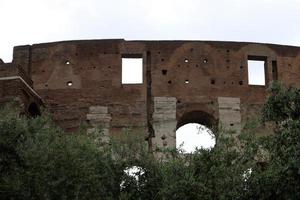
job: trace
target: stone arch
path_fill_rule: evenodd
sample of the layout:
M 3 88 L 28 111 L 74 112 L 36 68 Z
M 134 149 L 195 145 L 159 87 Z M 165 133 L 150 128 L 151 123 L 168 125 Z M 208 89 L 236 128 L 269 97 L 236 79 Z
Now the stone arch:
M 274 72 L 272 69 L 272 62 L 277 62 L 277 55 L 275 51 L 273 49 L 266 45 L 260 44 L 248 44 L 239 50 L 239 51 L 243 56 L 243 62 L 246 67 L 247 65 L 247 72 L 249 72 L 248 63 L 249 58 L 251 58 L 250 60 L 264 61 L 264 72 L 265 84 L 263 85 L 268 86 L 273 80 L 273 79 L 277 80 L 277 78 L 273 78 Z M 245 76 L 246 80 L 245 81 L 249 83 L 248 76 Z
M 181 105 L 177 105 L 176 116 L 177 123 L 176 128 L 177 129 L 181 126 L 182 126 L 188 123 L 197 123 L 202 124 L 210 128 L 218 128 L 219 118 L 218 104 L 216 100 L 206 97 L 202 97 L 200 98 L 195 98 L 195 101 L 199 101 L 198 102 L 181 102 Z M 197 103 L 201 101 L 203 101 L 203 103 Z
M 38 106 L 35 102 L 31 102 L 33 103 L 30 103 L 27 110 L 30 117 L 36 117 L 41 115 L 41 114 L 40 110 Z
M 238 50 L 241 52 L 246 56 L 246 60 L 248 55 L 265 56 L 269 58 L 267 59 L 276 59 L 276 52 L 274 50 L 267 46 L 262 44 L 249 44 Z
M 190 111 L 185 113 L 181 116 L 177 122 L 177 124 L 176 129 L 177 129 L 182 126 L 189 123 L 196 123 L 201 124 L 211 129 L 215 129 L 217 127 L 218 123 L 217 121 L 212 114 L 210 114 L 204 111 L 198 110 L 193 110 L 195 111 Z
M 217 121 L 214 116 L 204 111 L 200 110 L 195 110 L 188 112 L 184 113 L 179 119 L 177 123 L 176 130 L 176 148 L 179 148 L 185 152 L 190 153 L 194 152 L 196 148 L 211 148 L 216 145 L 217 133 Z

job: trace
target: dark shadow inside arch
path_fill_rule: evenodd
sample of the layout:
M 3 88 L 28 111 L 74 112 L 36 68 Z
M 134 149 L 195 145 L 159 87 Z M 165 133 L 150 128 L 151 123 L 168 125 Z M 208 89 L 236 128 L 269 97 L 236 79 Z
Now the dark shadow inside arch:
M 28 112 L 31 118 L 32 117 L 36 117 L 41 115 L 41 113 L 36 103 L 31 103 L 28 108 Z
M 191 123 L 197 123 L 205 126 L 213 131 L 217 129 L 217 124 L 218 126 L 217 120 L 211 115 L 205 112 L 201 111 L 192 111 L 187 113 L 186 113 L 178 120 L 177 125 L 177 129 L 186 124 Z

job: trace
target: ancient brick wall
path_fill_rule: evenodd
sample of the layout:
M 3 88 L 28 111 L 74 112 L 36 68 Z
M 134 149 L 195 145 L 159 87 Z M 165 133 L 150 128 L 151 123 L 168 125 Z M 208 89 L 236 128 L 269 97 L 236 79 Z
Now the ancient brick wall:
M 11 102 L 15 102 L 20 106 L 22 114 L 29 116 L 33 116 L 39 114 L 40 114 L 40 106 L 43 106 L 43 102 L 41 97 L 33 90 L 33 83 L 31 79 L 25 71 L 19 66 L 15 64 L 11 63 L 5 64 L 7 63 L 0 63 L 0 104 L 4 105 L 3 104 Z
M 15 47 L 13 63 L 21 66 L 32 80 L 34 89 L 42 98 L 46 105 L 54 115 L 56 122 L 67 131 L 76 131 L 82 122 L 89 122 L 92 129 L 97 123 L 104 124 L 107 135 L 116 135 L 121 134 L 123 128 L 130 127 L 141 134 L 151 135 L 153 145 L 173 147 L 176 139 L 175 132 L 178 127 L 187 123 L 194 122 L 201 123 L 205 125 L 221 124 L 227 128 L 233 128 L 239 132 L 244 122 L 259 112 L 260 106 L 266 101 L 268 84 L 275 80 L 281 81 L 288 85 L 299 87 L 300 69 L 300 48 L 296 47 L 268 44 L 232 42 L 194 41 L 136 41 L 114 40 L 90 40 L 86 41 L 71 41 L 39 44 Z M 143 58 L 143 82 L 139 84 L 122 84 L 122 58 L 138 58 Z M 266 84 L 262 86 L 248 84 L 248 59 L 261 60 L 265 61 L 265 78 Z M 92 110 L 98 109 L 97 114 Z

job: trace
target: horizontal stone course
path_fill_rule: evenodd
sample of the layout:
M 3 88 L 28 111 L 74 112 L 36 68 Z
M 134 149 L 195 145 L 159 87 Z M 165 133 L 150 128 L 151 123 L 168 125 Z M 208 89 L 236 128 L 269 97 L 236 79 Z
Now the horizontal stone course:
M 108 107 L 102 106 L 90 106 L 89 109 L 89 113 L 92 114 L 107 114 L 108 112 Z

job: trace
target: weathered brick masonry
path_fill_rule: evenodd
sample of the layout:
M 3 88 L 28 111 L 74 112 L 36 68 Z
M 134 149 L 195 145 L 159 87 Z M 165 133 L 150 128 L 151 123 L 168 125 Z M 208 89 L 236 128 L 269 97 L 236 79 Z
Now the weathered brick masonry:
M 149 134 L 153 145 L 174 147 L 176 138 L 175 131 L 179 127 L 187 123 L 195 122 L 210 126 L 214 124 L 221 124 L 226 128 L 232 128 L 240 132 L 243 122 L 255 115 L 266 100 L 268 84 L 275 79 L 292 86 L 299 87 L 300 69 L 300 48 L 296 47 L 268 44 L 233 42 L 191 41 L 128 41 L 115 39 L 110 40 L 67 41 L 14 47 L 13 63 L 6 63 L 0 62 L 0 101 L 5 102 L 16 100 L 21 104 L 25 113 L 34 115 L 38 113 L 37 108 L 43 104 L 53 113 L 56 123 L 67 131 L 76 131 L 82 122 L 88 122 L 92 128 L 101 125 L 107 138 L 113 135 L 122 134 L 123 128 L 130 127 L 141 134 Z M 121 84 L 123 57 L 130 58 L 143 58 L 143 84 Z M 265 61 L 265 86 L 248 85 L 248 59 L 261 60 Z

